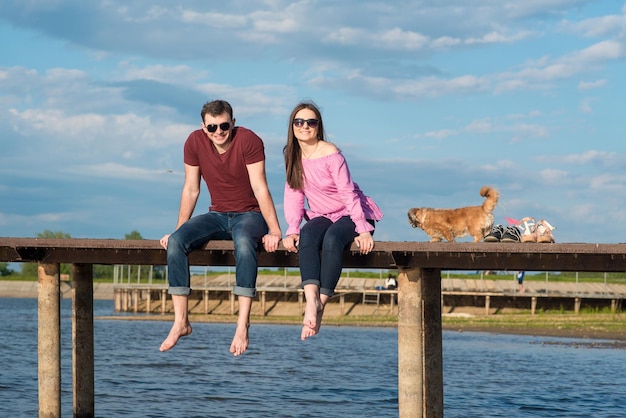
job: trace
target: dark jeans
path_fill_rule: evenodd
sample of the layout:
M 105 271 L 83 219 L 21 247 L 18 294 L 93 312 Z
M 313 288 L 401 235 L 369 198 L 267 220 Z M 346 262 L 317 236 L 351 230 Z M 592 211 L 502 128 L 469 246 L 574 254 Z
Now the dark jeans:
M 349 216 L 344 216 L 334 223 L 326 217 L 316 217 L 305 223 L 300 232 L 298 250 L 302 285 L 314 284 L 318 286 L 321 294 L 332 296 L 341 274 L 344 251 L 349 248 L 354 239 L 358 235 L 355 231 L 356 226 Z M 375 221 L 369 221 L 373 225 Z
M 225 213 L 217 212 L 210 212 L 190 219 L 169 236 L 167 254 L 169 285 L 169 294 L 176 295 L 190 295 L 190 278 L 188 254 L 200 247 L 210 240 L 232 239 L 234 243 L 236 266 L 236 285 L 234 289 L 234 294 L 243 296 L 254 297 L 256 293 L 257 264 L 257 248 L 262 238 L 268 231 L 268 227 L 260 212 L 229 212 Z

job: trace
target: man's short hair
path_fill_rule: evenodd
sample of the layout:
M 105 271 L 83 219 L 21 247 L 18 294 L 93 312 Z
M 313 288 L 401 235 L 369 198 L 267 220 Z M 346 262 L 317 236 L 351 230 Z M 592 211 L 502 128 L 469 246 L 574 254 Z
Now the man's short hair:
M 233 112 L 232 107 L 227 101 L 221 100 L 214 100 L 204 104 L 201 111 L 201 117 L 203 122 L 206 115 L 208 114 L 212 116 L 216 116 L 220 115 L 224 113 L 228 113 L 231 119 L 233 119 Z

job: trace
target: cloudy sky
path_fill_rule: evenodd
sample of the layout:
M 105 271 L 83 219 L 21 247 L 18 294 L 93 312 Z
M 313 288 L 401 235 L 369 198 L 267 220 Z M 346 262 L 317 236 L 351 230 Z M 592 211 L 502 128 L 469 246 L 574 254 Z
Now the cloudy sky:
M 183 175 L 182 146 L 189 133 L 200 126 L 200 108 L 205 101 L 220 98 L 232 102 L 238 124 L 255 130 L 266 142 L 268 179 L 284 230 L 282 199 L 284 172 L 282 156 L 290 110 L 302 99 L 314 100 L 322 109 L 328 136 L 344 152 L 355 180 L 378 202 L 386 215 L 375 232 L 378 240 L 427 241 L 426 233 L 409 227 L 406 210 L 415 206 L 452 207 L 480 204 L 479 188 L 492 184 L 502 194 L 494 215 L 497 223 L 506 223 L 505 217 L 546 219 L 558 228 L 554 232 L 557 242 L 626 243 L 626 64 L 626 4 L 622 1 L 551 0 L 347 1 L 286 1 L 56 0 L 2 0 L 0 9 L 0 236 L 32 237 L 45 230 L 62 231 L 76 238 L 119 238 L 136 229 L 144 238 L 157 239 L 175 227 Z M 195 213 L 206 211 L 210 201 L 204 188 Z

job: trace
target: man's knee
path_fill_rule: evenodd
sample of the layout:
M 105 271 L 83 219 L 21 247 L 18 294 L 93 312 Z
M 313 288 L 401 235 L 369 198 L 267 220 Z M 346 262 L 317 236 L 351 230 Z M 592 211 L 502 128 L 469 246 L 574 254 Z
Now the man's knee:
M 253 252 L 256 253 L 259 244 L 260 238 L 249 236 L 240 236 L 234 239 L 233 239 L 235 250 L 236 252 L 244 254 Z
M 187 251 L 185 246 L 179 239 L 176 233 L 174 233 L 168 238 L 167 247 L 167 251 L 168 257 L 170 256 L 187 255 L 188 251 Z

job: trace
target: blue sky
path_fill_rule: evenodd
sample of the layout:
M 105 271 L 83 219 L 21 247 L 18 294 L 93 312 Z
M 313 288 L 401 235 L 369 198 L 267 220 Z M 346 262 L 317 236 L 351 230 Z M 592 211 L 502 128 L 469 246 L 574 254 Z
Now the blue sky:
M 189 133 L 200 126 L 200 107 L 208 100 L 222 98 L 232 103 L 237 123 L 257 131 L 266 144 L 268 179 L 283 229 L 282 196 L 284 173 L 282 153 L 290 110 L 302 99 L 313 100 L 321 107 L 329 139 L 343 150 L 356 182 L 379 203 L 386 217 L 377 226 L 376 239 L 390 241 L 428 241 L 426 234 L 409 226 L 406 213 L 410 207 L 457 207 L 482 203 L 479 190 L 484 184 L 496 187 L 502 196 L 494 214 L 497 223 L 506 224 L 505 217 L 546 219 L 555 226 L 556 242 L 626 243 L 626 124 L 624 120 L 626 89 L 626 3 L 622 1 L 544 0 L 406 1 L 232 1 L 228 2 L 143 0 L 123 1 L 3 0 L 0 4 L 0 195 L 0 236 L 33 237 L 47 229 L 87 238 L 119 238 L 136 229 L 144 238 L 157 239 L 175 227 L 183 177 L 182 146 Z M 206 211 L 210 201 L 204 188 L 195 213 Z

